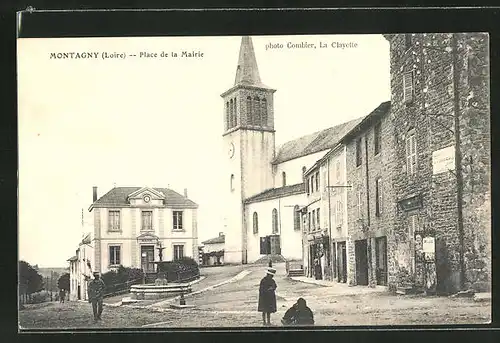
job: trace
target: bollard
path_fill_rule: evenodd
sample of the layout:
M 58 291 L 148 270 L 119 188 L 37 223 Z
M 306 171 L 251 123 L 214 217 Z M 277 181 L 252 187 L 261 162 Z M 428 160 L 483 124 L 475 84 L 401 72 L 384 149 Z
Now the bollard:
M 180 303 L 181 307 L 182 305 L 186 305 L 186 302 L 184 296 L 184 292 L 183 289 L 180 297 Z

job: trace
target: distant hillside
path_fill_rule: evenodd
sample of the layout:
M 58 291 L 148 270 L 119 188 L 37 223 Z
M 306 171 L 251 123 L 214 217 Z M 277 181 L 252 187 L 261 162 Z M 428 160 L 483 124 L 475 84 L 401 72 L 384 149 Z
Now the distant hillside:
M 38 271 L 41 276 L 42 274 L 42 277 L 49 277 L 51 276 L 51 272 L 57 273 L 57 274 L 61 275 L 65 273 L 69 273 L 69 268 L 63 268 L 58 267 L 54 268 L 39 268 Z

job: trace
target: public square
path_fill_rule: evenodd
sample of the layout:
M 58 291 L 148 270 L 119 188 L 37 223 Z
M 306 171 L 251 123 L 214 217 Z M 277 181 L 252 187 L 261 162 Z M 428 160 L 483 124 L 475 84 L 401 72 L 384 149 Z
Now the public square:
M 202 268 L 203 280 L 193 285 L 193 294 L 186 296 L 186 303 L 195 307 L 184 309 L 171 309 L 170 304 L 179 302 L 178 298 L 140 301 L 132 305 L 120 305 L 121 299 L 129 295 L 106 298 L 102 321 L 94 323 L 90 304 L 76 301 L 61 304 L 53 302 L 27 306 L 19 312 L 20 317 L 19 321 L 21 329 L 122 328 L 187 328 L 261 327 L 261 316 L 257 311 L 258 285 L 265 272 L 265 265 L 241 265 L 209 268 Z M 294 280 L 287 277 L 284 264 L 276 264 L 276 275 L 278 312 L 272 315 L 271 319 L 273 326 L 281 326 L 280 321 L 285 311 L 300 297 L 304 297 L 314 313 L 316 326 L 349 326 L 471 324 L 482 324 L 489 323 L 491 316 L 491 304 L 489 300 L 477 302 L 470 298 L 461 298 L 415 295 L 397 295 L 387 292 L 385 287 L 348 286 L 334 283 L 321 285 L 310 283 L 315 281 L 298 278 L 308 282 Z

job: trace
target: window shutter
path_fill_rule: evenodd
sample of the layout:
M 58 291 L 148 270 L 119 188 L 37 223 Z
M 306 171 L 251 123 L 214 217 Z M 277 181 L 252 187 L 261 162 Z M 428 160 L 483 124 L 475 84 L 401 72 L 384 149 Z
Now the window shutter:
M 404 73 L 403 78 L 404 98 L 405 103 L 409 103 L 413 101 L 413 72 L 412 71 Z

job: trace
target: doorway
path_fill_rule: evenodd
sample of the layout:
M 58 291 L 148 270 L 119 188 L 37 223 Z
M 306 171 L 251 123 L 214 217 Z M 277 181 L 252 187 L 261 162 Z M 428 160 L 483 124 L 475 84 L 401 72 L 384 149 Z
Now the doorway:
M 367 246 L 367 240 L 359 240 L 355 242 L 355 255 L 356 277 L 356 285 L 368 285 L 368 269 Z
M 337 267 L 338 271 L 337 276 L 337 281 L 341 283 L 346 283 L 347 281 L 347 261 L 346 246 L 346 242 L 341 242 L 337 243 L 337 260 L 338 264 Z
M 378 237 L 375 239 L 376 251 L 376 275 L 377 285 L 387 286 L 387 241 L 386 237 Z
M 78 289 L 77 298 L 79 300 L 81 300 L 81 287 L 82 286 L 78 285 Z
M 155 271 L 154 258 L 154 246 L 152 245 L 145 245 L 141 246 L 141 264 L 142 270 L 146 273 L 154 273 Z

